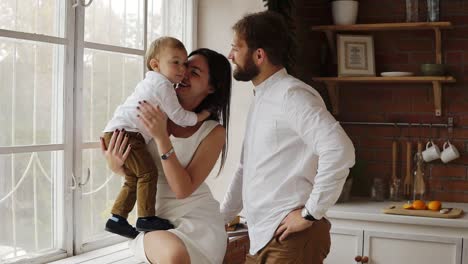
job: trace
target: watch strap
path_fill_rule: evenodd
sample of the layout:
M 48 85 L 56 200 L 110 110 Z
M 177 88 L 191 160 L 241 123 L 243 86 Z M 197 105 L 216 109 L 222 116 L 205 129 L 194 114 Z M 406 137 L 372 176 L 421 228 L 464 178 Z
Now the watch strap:
M 168 152 L 162 155 L 161 154 L 161 159 L 163 160 L 167 160 L 174 152 L 174 148 L 172 147 Z
M 303 218 L 309 221 L 314 221 L 318 220 L 314 218 L 308 211 L 306 207 L 303 208 L 304 213 L 303 214 Z

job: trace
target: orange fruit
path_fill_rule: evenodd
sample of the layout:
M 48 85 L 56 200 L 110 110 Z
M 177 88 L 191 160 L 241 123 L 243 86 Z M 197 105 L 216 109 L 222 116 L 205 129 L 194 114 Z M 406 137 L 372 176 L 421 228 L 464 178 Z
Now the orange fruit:
M 413 207 L 411 203 L 405 203 L 404 205 L 403 203 L 403 208 L 406 209 L 413 209 Z
M 442 205 L 440 201 L 433 201 L 429 202 L 427 206 L 428 208 L 429 209 L 433 211 L 439 211 L 441 209 Z
M 420 200 L 415 200 L 414 202 L 413 200 L 412 206 L 414 209 L 419 210 L 424 210 L 426 209 L 426 205 L 424 201 Z

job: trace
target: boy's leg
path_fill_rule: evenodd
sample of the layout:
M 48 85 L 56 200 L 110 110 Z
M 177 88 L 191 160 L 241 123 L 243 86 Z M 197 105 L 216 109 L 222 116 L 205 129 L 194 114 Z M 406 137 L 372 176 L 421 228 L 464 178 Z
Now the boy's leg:
M 157 187 L 158 171 L 155 162 L 152 157 L 142 136 L 138 133 L 129 133 L 129 141 L 132 145 L 131 156 L 130 154 L 125 165 L 137 176 L 137 189 L 136 194 L 138 213 L 137 230 L 142 231 L 165 230 L 173 228 L 173 225 L 166 220 L 155 216 L 156 193 Z
M 136 201 L 137 181 L 136 175 L 131 172 L 130 170 L 126 170 L 125 182 L 120 191 L 114 203 L 111 213 L 118 215 L 126 219 L 129 213 L 133 208 Z M 108 145 L 112 136 L 113 132 L 106 132 L 103 136 L 106 145 Z M 133 155 L 130 153 L 129 158 Z
M 135 188 L 136 188 L 136 197 L 138 212 L 138 217 L 147 217 L 154 216 L 155 214 L 156 193 L 157 185 L 158 173 L 156 165 L 148 149 L 143 137 L 138 133 L 129 133 L 129 141 L 132 145 L 131 153 L 126 162 L 127 168 L 135 174 L 137 180 Z
M 114 203 L 111 213 L 118 215 L 126 219 L 128 218 L 128 214 L 132 211 L 133 207 L 134 207 L 137 196 L 136 192 L 137 190 L 137 178 L 134 176 L 125 175 L 125 182 L 120 191 Z
M 136 199 L 137 179 L 134 174 L 131 173 L 131 171 L 126 170 L 125 182 L 120 191 L 114 203 L 112 210 L 111 209 L 112 216 L 106 223 L 105 230 L 126 237 L 131 238 L 135 238 L 138 234 L 135 228 L 128 223 L 127 219 L 129 212 L 133 209 Z M 103 137 L 107 146 L 113 133 L 111 132 L 109 133 L 105 133 Z

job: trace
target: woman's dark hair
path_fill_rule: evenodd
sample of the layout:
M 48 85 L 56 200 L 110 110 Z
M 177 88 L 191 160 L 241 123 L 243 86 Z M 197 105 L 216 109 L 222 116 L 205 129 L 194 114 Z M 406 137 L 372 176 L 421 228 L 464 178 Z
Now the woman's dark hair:
M 232 81 L 231 64 L 225 56 L 215 51 L 205 48 L 201 48 L 191 52 L 188 57 L 199 55 L 204 57 L 207 61 L 209 72 L 209 84 L 214 88 L 214 92 L 208 95 L 194 111 L 199 112 L 204 109 L 208 110 L 212 113 L 209 119 L 220 122 L 226 130 L 226 137 L 225 144 L 222 151 L 221 162 L 220 168 L 218 172 L 218 176 L 224 165 L 226 160 L 228 148 L 229 117 Z

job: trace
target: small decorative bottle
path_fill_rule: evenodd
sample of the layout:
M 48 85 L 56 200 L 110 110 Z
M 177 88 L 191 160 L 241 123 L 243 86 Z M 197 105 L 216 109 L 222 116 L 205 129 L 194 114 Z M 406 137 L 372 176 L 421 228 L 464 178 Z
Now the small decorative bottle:
M 387 193 L 388 187 L 387 183 L 384 179 L 379 177 L 375 177 L 373 180 L 373 184 L 371 188 L 371 197 L 370 197 L 372 201 L 384 201 L 387 197 Z
M 430 22 L 434 22 L 439 21 L 439 0 L 427 0 L 427 20 Z
M 419 12 L 418 0 L 406 0 L 406 22 L 415 22 L 419 21 L 419 17 L 418 10 Z M 431 0 L 427 0 L 429 1 Z

